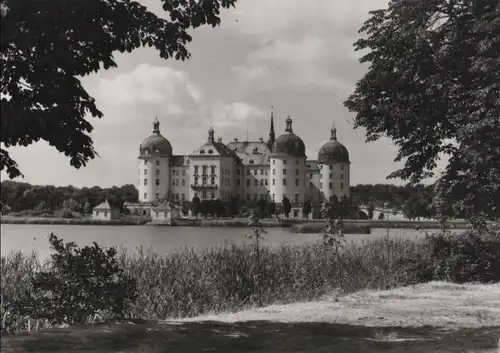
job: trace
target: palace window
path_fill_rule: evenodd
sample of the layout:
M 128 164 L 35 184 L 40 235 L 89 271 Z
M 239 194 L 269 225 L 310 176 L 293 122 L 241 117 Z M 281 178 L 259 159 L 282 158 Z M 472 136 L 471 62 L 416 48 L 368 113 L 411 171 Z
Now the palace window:
M 144 185 L 147 186 L 147 179 L 144 179 Z
M 344 188 L 344 183 L 342 183 L 340 184 L 342 191 Z
M 202 179 L 202 184 L 205 185 L 207 184 L 207 179 L 208 178 L 204 177 Z
M 332 189 L 332 183 L 330 181 L 329 185 L 329 189 Z
M 144 174 L 146 177 L 147 173 L 147 169 L 144 169 Z
M 160 175 L 160 170 L 157 169 L 156 172 L 156 177 L 159 177 Z
M 286 174 L 287 170 L 285 169 L 283 169 L 283 175 L 286 175 L 287 173 Z
M 215 166 L 211 166 L 211 174 L 214 175 L 215 175 L 216 171 L 216 167 Z
M 299 175 L 300 173 L 299 169 L 295 169 L 295 175 Z
M 211 177 L 211 184 L 214 185 L 215 185 L 215 177 Z
M 198 185 L 199 180 L 198 177 L 195 177 L 194 180 L 194 185 Z
M 249 186 L 250 186 L 250 179 L 247 179 L 246 181 L 246 185 Z
M 282 185 L 286 186 L 287 184 L 287 179 L 285 179 L 287 178 L 283 179 L 283 181 Z
M 160 161 L 158 159 L 156 162 L 157 167 L 158 166 L 160 165 Z
M 159 186 L 160 184 L 160 180 L 158 179 L 156 179 L 156 186 Z
M 298 186 L 299 186 L 299 179 L 295 179 L 295 185 Z
M 283 160 L 283 164 L 287 164 L 287 160 Z

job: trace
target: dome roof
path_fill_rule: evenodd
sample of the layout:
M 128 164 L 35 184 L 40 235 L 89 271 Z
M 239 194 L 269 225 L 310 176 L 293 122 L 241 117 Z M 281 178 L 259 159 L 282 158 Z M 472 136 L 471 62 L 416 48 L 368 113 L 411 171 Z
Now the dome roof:
M 301 158 L 306 158 L 305 149 L 305 145 L 303 141 L 300 137 L 293 133 L 292 126 L 292 120 L 289 116 L 286 121 L 286 128 L 285 133 L 279 136 L 275 141 L 273 145 L 272 152 L 273 155 L 280 155 L 291 156 Z
M 171 157 L 173 153 L 172 152 L 172 147 L 170 143 L 166 138 L 161 135 L 159 128 L 160 123 L 159 123 L 157 118 L 153 124 L 153 130 L 152 134 L 148 137 L 141 143 L 139 148 L 141 156 L 148 155 L 157 155 L 163 157 Z
M 331 136 L 330 140 L 321 146 L 318 153 L 318 163 L 350 163 L 348 150 L 342 143 L 338 142 L 336 133 L 337 131 L 335 127 L 332 127 L 331 132 Z

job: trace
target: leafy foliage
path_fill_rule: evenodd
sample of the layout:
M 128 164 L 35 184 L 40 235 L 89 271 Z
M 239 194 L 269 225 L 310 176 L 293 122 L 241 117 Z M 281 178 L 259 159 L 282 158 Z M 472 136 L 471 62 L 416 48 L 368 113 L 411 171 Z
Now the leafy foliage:
M 248 226 L 252 228 L 252 233 L 247 235 L 249 239 L 255 239 L 256 266 L 258 270 L 258 272 L 255 277 L 258 290 L 258 298 L 259 306 L 262 307 L 262 298 L 261 275 L 261 256 L 260 241 L 264 234 L 267 234 L 261 223 L 259 218 L 255 211 L 250 211 L 248 217 Z
M 40 209 L 54 211 L 65 208 L 74 211 L 89 210 L 105 200 L 119 201 L 121 205 L 126 201 L 133 202 L 138 202 L 138 192 L 134 185 L 128 184 L 120 187 L 102 188 L 98 187 L 99 186 L 78 188 L 71 186 L 65 186 L 59 187 L 48 185 L 31 185 L 27 183 L 20 183 L 7 180 L 1 182 L 1 198 L 2 202 L 10 207 L 13 212 L 28 210 Z
M 196 195 L 194 195 L 192 200 L 191 205 L 192 214 L 197 218 L 199 213 L 201 212 L 200 208 L 201 204 L 201 202 L 200 198 Z
M 51 267 L 36 273 L 31 280 L 31 288 L 13 304 L 20 315 L 28 315 L 35 319 L 47 320 L 52 324 L 66 324 L 84 323 L 97 314 L 110 316 L 114 318 L 122 318 L 126 310 L 137 299 L 136 281 L 125 274 L 118 264 L 116 257 L 116 249 L 112 248 L 104 250 L 95 243 L 91 246 L 79 248 L 72 242 L 64 244 L 62 240 L 51 234 L 49 240 L 51 247 L 55 252 L 51 256 Z
M 214 27 L 220 24 L 220 8 L 232 8 L 237 0 L 217 0 L 203 1 L 181 0 L 160 0 L 168 16 L 159 17 L 137 1 L 127 0 L 63 1 L 7 0 L 2 2 L 1 61 L 2 70 L 1 87 L 1 141 L 7 149 L 11 146 L 27 146 L 42 139 L 70 158 L 71 165 L 77 168 L 83 166 L 97 155 L 90 134 L 93 128 L 86 116 L 101 118 L 103 114 L 80 82 L 80 77 L 117 66 L 113 56 L 115 52 L 130 52 L 144 46 L 155 48 L 162 59 L 186 60 L 190 55 L 185 46 L 192 40 L 189 29 L 208 24 Z M 6 149 L 2 148 L 0 152 L 0 170 L 5 168 L 10 178 L 19 177 L 20 171 Z
M 449 155 L 449 161 L 445 172 L 440 176 L 442 193 L 454 206 L 457 211 L 469 217 L 482 214 L 494 219 L 500 217 L 500 82 L 500 5 L 497 0 L 457 1 L 443 0 L 431 1 L 420 0 L 416 1 L 391 1 L 388 8 L 371 12 L 371 16 L 359 31 L 367 36 L 354 43 L 356 50 L 368 51 L 359 61 L 371 64 L 368 73 L 357 83 L 355 91 L 344 104 L 349 110 L 356 113 L 355 126 L 366 128 L 367 141 L 374 141 L 383 136 L 390 137 L 399 148 L 396 161 L 405 160 L 404 167 L 388 176 L 417 183 L 424 178 L 434 176 L 440 154 Z
M 292 207 L 290 200 L 286 197 L 283 197 L 282 203 L 283 205 L 283 213 L 284 213 L 286 218 L 288 219 L 291 211 Z
M 446 232 L 439 233 L 435 235 L 427 237 L 432 261 L 432 278 L 435 280 L 445 280 L 460 283 L 472 282 L 493 283 L 500 281 L 500 227 L 496 226 L 488 226 L 486 230 L 481 231 L 472 228 L 457 236 Z
M 302 210 L 304 218 L 308 218 L 312 211 L 312 205 L 310 201 L 305 201 L 303 205 L 303 210 Z

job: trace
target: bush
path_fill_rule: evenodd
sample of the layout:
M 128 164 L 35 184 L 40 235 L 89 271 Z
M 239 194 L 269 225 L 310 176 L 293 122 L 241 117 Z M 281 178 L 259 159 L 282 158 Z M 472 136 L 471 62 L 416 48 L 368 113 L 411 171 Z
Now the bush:
M 447 232 L 442 232 L 435 235 L 429 236 L 426 239 L 429 250 L 430 258 L 428 262 L 430 264 L 425 272 L 425 277 L 431 276 L 433 280 L 445 280 L 459 283 L 472 282 L 491 283 L 500 281 L 500 231 L 498 227 L 489 227 L 485 229 L 475 229 L 471 228 L 462 233 L 457 235 L 453 235 Z
M 54 212 L 54 216 L 57 218 L 62 218 L 69 219 L 74 218 L 74 212 L 68 209 L 63 209 Z
M 52 233 L 48 239 L 54 252 L 51 256 L 51 260 L 45 268 L 33 274 L 30 279 L 30 284 L 27 290 L 20 294 L 17 299 L 12 301 L 14 312 L 21 316 L 27 316 L 36 320 L 46 320 L 52 325 L 85 323 L 98 313 L 101 317 L 122 318 L 129 305 L 133 304 L 137 297 L 136 282 L 128 276 L 124 274 L 116 259 L 116 249 L 112 248 L 105 250 L 101 248 L 95 243 L 91 246 L 79 248 L 72 242 L 65 244 Z

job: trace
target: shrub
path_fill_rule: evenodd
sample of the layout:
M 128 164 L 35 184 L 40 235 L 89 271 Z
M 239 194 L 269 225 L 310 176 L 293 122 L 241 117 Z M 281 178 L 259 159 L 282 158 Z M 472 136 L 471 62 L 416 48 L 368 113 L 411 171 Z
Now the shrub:
M 471 228 L 460 234 L 452 234 L 446 231 L 433 235 L 428 235 L 426 239 L 430 257 L 427 262 L 429 264 L 424 271 L 423 277 L 430 277 L 434 280 L 445 280 L 458 283 L 473 282 L 489 283 L 500 281 L 500 228 L 491 226 L 483 229 Z
M 116 249 L 112 248 L 104 250 L 95 243 L 91 246 L 79 248 L 72 242 L 65 244 L 52 233 L 49 238 L 51 248 L 56 252 L 51 255 L 51 259 L 47 267 L 31 275 L 30 286 L 13 303 L 14 311 L 22 316 L 26 315 L 36 320 L 47 320 L 51 325 L 84 323 L 89 321 L 94 315 L 98 314 L 104 317 L 122 318 L 129 305 L 134 303 L 137 297 L 136 282 L 128 276 L 124 274 L 116 259 Z
M 74 217 L 73 213 L 71 210 L 67 209 L 63 209 L 54 212 L 54 216 L 57 218 L 64 218 L 69 219 Z

